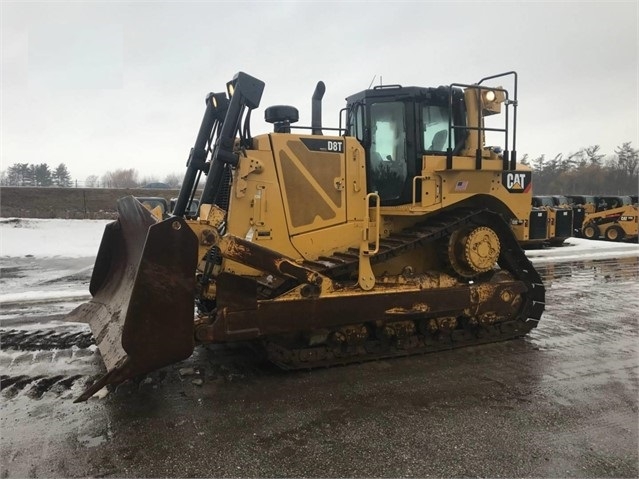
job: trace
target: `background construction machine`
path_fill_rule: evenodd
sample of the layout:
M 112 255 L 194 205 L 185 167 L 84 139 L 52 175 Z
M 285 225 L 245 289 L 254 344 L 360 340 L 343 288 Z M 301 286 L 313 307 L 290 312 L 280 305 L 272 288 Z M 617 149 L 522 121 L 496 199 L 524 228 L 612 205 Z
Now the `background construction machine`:
M 580 204 L 574 204 L 567 196 L 563 195 L 552 195 L 552 200 L 555 206 L 556 207 L 567 208 L 572 210 L 572 228 L 570 236 L 580 236 L 580 232 L 582 223 L 585 216 L 585 208 Z
M 595 212 L 597 207 L 596 204 L 596 197 L 592 195 L 566 195 L 568 202 L 572 205 L 574 214 L 573 219 L 573 236 L 578 237 L 582 237 L 582 229 L 586 215 Z
M 169 204 L 165 198 L 159 197 L 144 197 L 136 196 L 135 199 L 141 203 L 145 207 L 157 218 L 161 220 L 167 218 L 169 213 Z
M 84 400 L 106 384 L 119 382 L 191 356 L 195 343 L 250 341 L 260 344 L 270 360 L 286 369 L 309 368 L 414 354 L 521 337 L 536 326 L 544 309 L 544 285 L 517 241 L 528 240 L 532 171 L 516 162 L 517 73 L 513 72 L 488 77 L 473 85 L 456 83 L 436 88 L 380 86 L 349 96 L 338 128 L 323 128 L 320 114 L 325 85 L 319 81 L 312 99 L 312 126 L 296 127 L 298 109 L 284 105 L 265 108 L 265 120 L 275 125 L 272 133 L 251 137 L 250 112 L 259 106 L 264 83 L 240 71 L 227 85 L 227 93 L 208 94 L 202 125 L 188 159 L 186 175 L 171 218 L 160 222 L 132 197 L 119 200 L 119 219 L 106 227 L 89 287 L 94 299 L 77 308 L 70 317 L 89 322 L 108 372 L 77 400 Z M 184 218 L 202 173 L 207 175 L 196 220 Z M 514 97 L 504 88 L 485 85 L 498 78 L 513 81 Z M 486 132 L 502 137 L 504 149 L 485 146 Z M 501 124 L 489 128 L 483 118 L 501 113 Z
M 546 236 L 546 242 L 552 246 L 556 246 L 560 245 L 567 239 L 572 236 L 573 228 L 573 208 L 566 202 L 560 205 L 557 200 L 551 196 L 533 196 L 532 201 L 533 211 L 538 210 L 545 210 L 547 213 Z
M 527 249 L 544 247 L 546 245 L 548 238 L 548 210 L 543 207 L 536 207 L 532 204 L 529 215 L 529 219 L 527 227 L 528 233 L 525 239 L 518 237 L 521 246 Z
M 600 195 L 595 197 L 596 207 L 597 212 L 618 208 L 624 206 L 632 205 L 633 201 L 631 196 Z
M 187 206 L 185 210 L 184 217 L 188 219 L 195 219 L 198 217 L 199 203 L 199 199 L 193 198 Z M 178 198 L 170 198 L 170 209 L 171 213 L 173 212 L 177 203 Z
M 582 236 L 588 239 L 597 239 L 604 238 L 610 241 L 636 241 L 638 237 L 639 214 L 637 205 L 632 203 L 631 196 L 599 196 L 594 198 L 597 206 L 596 211 L 592 211 L 585 214 L 581 230 Z

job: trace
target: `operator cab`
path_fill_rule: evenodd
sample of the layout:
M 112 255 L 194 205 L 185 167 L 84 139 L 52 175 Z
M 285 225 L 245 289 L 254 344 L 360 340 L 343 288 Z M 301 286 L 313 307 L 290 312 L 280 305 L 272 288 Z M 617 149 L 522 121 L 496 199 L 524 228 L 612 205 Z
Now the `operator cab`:
M 466 136 L 465 130 L 451 126 L 465 126 L 465 109 L 462 89 L 443 87 L 436 88 L 404 87 L 397 85 L 386 85 L 363 91 L 347 98 L 347 133 L 357 138 L 365 149 L 368 175 L 368 191 L 378 191 L 383 207 L 411 203 L 413 192 L 413 177 L 421 175 L 423 156 L 428 155 L 446 155 L 449 150 L 456 155 L 463 148 Z M 452 120 L 450 116 L 450 90 L 453 94 Z
M 591 195 L 567 195 L 568 200 L 573 204 L 578 205 L 582 205 L 593 204 L 593 206 L 596 202 L 595 196 Z
M 627 206 L 632 204 L 632 199 L 628 196 L 596 196 L 597 206 L 597 212 L 607 210 L 618 208 L 622 206 Z

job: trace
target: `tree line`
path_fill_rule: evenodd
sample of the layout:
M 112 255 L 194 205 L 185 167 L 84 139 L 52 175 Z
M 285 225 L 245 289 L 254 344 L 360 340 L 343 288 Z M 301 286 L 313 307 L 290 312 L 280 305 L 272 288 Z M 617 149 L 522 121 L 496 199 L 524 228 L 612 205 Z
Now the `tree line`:
M 46 163 L 37 164 L 15 163 L 5 171 L 0 172 L 0 186 L 66 187 L 79 186 L 90 188 L 138 188 L 150 185 L 163 185 L 167 188 L 178 188 L 183 178 L 176 174 L 167 174 L 162 181 L 157 176 L 147 176 L 140 178 L 136 169 L 119 169 L 107 172 L 101 176 L 95 175 L 90 175 L 83 181 L 72 181 L 70 173 L 64 163 L 53 169 Z
M 64 163 L 61 163 L 53 169 L 46 163 L 35 164 L 21 163 L 16 163 L 0 174 L 0 183 L 4 186 L 26 186 L 49 187 L 70 187 L 72 184 L 71 175 Z
M 639 150 L 632 147 L 631 142 L 624 142 L 621 146 L 617 147 L 613 155 L 606 156 L 602 153 L 599 145 L 591 146 L 567 155 L 560 154 L 548 159 L 544 154 L 531 160 L 526 154 L 520 161 L 533 169 L 533 191 L 535 195 L 565 194 L 588 195 L 606 194 L 611 195 L 637 195 L 639 188 Z
M 532 159 L 524 154 L 520 162 L 533 168 L 533 190 L 535 195 L 562 194 L 573 194 L 594 195 L 598 194 L 621 195 L 636 195 L 639 189 L 639 150 L 633 148 L 631 142 L 625 142 L 616 148 L 613 155 L 605 155 L 598 145 L 583 148 L 576 152 L 565 155 L 561 153 L 551 158 L 542 155 Z M 17 163 L 0 173 L 0 184 L 4 186 L 49 186 L 68 187 L 72 185 L 71 176 L 63 162 L 52 170 L 46 163 L 36 164 Z M 169 188 L 178 188 L 183 178 L 177 174 L 168 174 L 162 182 L 155 176 L 146 176 L 141 178 L 136 169 L 118 169 L 107 172 L 103 176 L 91 175 L 86 178 L 82 186 L 93 188 L 97 187 L 112 188 L 136 188 L 159 183 Z
M 95 175 L 88 176 L 85 181 L 87 187 L 124 188 L 131 188 L 144 187 L 148 185 L 156 185 L 160 184 L 164 185 L 168 188 L 174 189 L 179 187 L 182 181 L 182 176 L 178 175 L 174 173 L 166 175 L 162 181 L 156 176 L 145 176 L 140 179 L 138 171 L 134 169 L 118 169 L 113 171 L 107 171 L 101 178 Z

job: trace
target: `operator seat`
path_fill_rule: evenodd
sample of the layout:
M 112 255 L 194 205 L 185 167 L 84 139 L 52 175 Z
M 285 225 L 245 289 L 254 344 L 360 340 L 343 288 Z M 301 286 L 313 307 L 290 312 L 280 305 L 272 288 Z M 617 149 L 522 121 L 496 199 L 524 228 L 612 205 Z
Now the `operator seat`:
M 430 151 L 444 151 L 444 146 L 447 140 L 448 136 L 448 130 L 441 130 L 435 134 L 433 138 L 431 146 L 427 149 Z

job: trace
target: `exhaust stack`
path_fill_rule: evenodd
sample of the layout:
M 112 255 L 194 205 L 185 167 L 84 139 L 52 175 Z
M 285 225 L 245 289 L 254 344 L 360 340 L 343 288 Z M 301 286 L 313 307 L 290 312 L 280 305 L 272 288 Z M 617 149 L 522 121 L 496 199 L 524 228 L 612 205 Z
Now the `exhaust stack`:
M 324 95 L 326 88 L 324 82 L 319 81 L 316 86 L 312 99 L 312 135 L 323 135 L 322 129 L 322 99 Z

